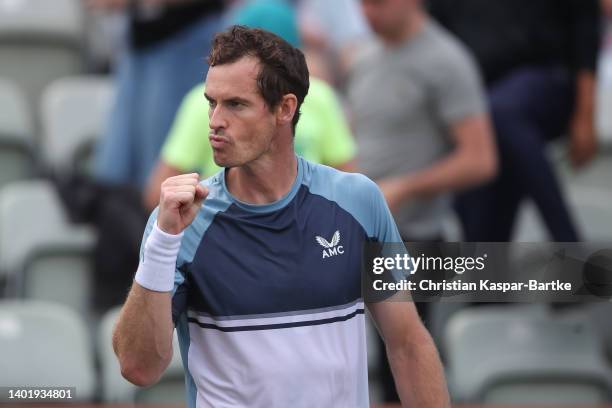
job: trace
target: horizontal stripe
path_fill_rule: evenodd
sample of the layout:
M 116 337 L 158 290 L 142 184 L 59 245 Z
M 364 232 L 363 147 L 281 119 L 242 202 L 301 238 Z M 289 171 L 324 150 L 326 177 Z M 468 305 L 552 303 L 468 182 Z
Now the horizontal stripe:
M 324 314 L 331 312 L 345 312 L 348 310 L 354 310 L 354 308 L 359 307 L 363 308 L 363 299 L 360 298 L 345 304 L 320 308 L 290 311 L 286 312 L 269 313 L 263 314 L 253 314 L 230 316 L 214 316 L 208 313 L 191 310 L 188 311 L 188 317 L 196 318 L 203 323 L 216 323 L 230 321 L 241 321 L 252 320 L 253 322 L 260 321 L 263 323 L 271 323 L 271 319 L 278 318 L 304 316 L 308 319 L 313 320 L 313 315 Z
M 271 317 L 265 317 L 244 319 L 224 320 L 218 320 L 214 318 L 200 315 L 190 312 L 187 317 L 193 319 L 199 323 L 206 324 L 212 324 L 221 327 L 266 325 L 275 324 L 281 324 L 328 319 L 346 315 L 358 309 L 364 309 L 364 302 L 360 299 L 359 301 L 351 303 L 341 309 L 337 309 L 322 311 L 318 311 L 322 309 L 311 309 L 319 312 L 311 313 L 287 314 L 280 316 L 275 315 Z
M 346 315 L 316 320 L 289 322 L 285 323 L 257 325 L 237 326 L 230 326 L 228 327 L 210 323 L 203 323 L 193 318 L 188 318 L 188 322 L 196 324 L 202 328 L 209 329 L 213 329 L 225 332 L 254 331 L 259 330 L 270 330 L 300 327 L 320 325 L 338 322 L 346 321 L 360 314 L 364 314 L 364 309 L 362 308 L 354 311 Z

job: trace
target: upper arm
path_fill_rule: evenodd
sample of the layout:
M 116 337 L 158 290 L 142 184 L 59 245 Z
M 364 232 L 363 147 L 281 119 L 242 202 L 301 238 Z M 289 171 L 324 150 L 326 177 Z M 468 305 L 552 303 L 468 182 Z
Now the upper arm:
M 496 160 L 496 153 L 494 136 L 494 132 L 488 114 L 482 113 L 469 116 L 455 122 L 450 127 L 450 136 L 457 149 L 461 149 L 467 152 L 479 161 L 492 160 Z
M 487 111 L 485 94 L 479 70 L 474 60 L 463 47 L 449 48 L 448 52 L 441 56 L 435 65 L 435 70 L 432 74 L 432 96 L 434 109 L 443 124 L 448 127 L 457 122 L 469 117 L 482 114 Z
M 438 73 L 439 81 L 435 84 L 434 101 L 439 116 L 446 127 L 451 141 L 457 150 L 472 158 L 471 162 L 479 164 L 487 168 L 485 173 L 494 173 L 497 163 L 497 156 L 494 133 L 486 103 L 484 90 L 478 70 L 472 58 L 460 48 L 454 55 L 455 65 L 442 67 Z
M 413 302 L 407 300 L 405 292 L 399 292 L 394 296 L 378 302 L 368 302 L 367 306 L 380 334 L 389 348 L 401 345 L 405 345 L 407 340 L 414 339 L 421 339 L 422 335 L 428 335 L 419 317 Z M 376 220 L 373 225 L 373 238 L 383 244 L 382 255 L 392 257 L 399 252 L 406 251 L 405 247 L 397 245 L 402 239 L 392 216 L 380 191 L 376 186 L 376 190 L 371 193 L 372 200 L 371 204 Z M 394 280 L 402 279 L 408 271 L 400 270 L 393 270 L 397 273 L 401 273 L 402 277 L 392 272 Z M 387 253 L 384 249 L 388 249 L 392 253 Z
M 405 341 L 417 343 L 428 336 L 427 332 L 421 321 L 413 302 L 405 301 L 396 301 L 390 300 L 373 303 L 369 303 L 367 306 L 377 328 L 387 347 L 391 349 L 405 345 Z

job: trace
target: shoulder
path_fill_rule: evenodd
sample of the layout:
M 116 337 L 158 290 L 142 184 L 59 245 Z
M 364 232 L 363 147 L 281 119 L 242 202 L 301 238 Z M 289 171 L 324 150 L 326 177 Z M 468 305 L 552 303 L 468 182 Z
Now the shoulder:
M 380 62 L 380 58 L 384 48 L 382 44 L 376 37 L 372 37 L 365 41 L 363 45 L 359 47 L 355 50 L 354 62 L 352 65 L 353 69 L 358 69 L 366 67 L 372 64 L 377 64 Z
M 376 183 L 363 174 L 343 172 L 331 167 L 320 164 L 309 162 L 305 160 L 305 170 L 304 181 L 310 192 L 322 196 L 327 199 L 336 203 L 347 210 L 352 209 L 357 209 L 361 212 L 370 210 L 372 205 L 382 197 L 382 194 Z
M 321 196 L 333 202 L 349 214 L 362 226 L 369 237 L 379 236 L 392 219 L 383 196 L 377 184 L 364 175 L 357 173 L 347 173 L 322 165 L 309 163 L 305 180 L 310 193 Z M 389 241 L 390 239 L 383 237 L 380 239 Z
M 461 69 L 477 70 L 475 61 L 470 50 L 463 44 L 451 33 L 434 21 L 428 21 L 426 28 L 425 39 L 426 47 L 422 47 L 423 59 L 428 62 L 434 73 L 439 72 L 445 75 L 448 75 Z

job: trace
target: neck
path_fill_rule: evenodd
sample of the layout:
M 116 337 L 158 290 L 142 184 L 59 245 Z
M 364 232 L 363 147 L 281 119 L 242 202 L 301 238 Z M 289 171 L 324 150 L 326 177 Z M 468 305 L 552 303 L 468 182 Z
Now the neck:
M 409 41 L 419 34 L 423 28 L 426 21 L 426 16 L 421 10 L 417 10 L 409 14 L 409 16 L 399 30 L 394 33 L 390 33 L 382 38 L 385 44 L 389 46 L 397 46 Z
M 229 169 L 226 173 L 226 185 L 229 192 L 239 200 L 246 203 L 259 205 L 272 203 L 277 201 L 289 193 L 297 176 L 297 160 L 291 143 L 291 149 L 283 152 L 282 154 L 268 155 L 264 155 L 250 163 L 242 166 Z

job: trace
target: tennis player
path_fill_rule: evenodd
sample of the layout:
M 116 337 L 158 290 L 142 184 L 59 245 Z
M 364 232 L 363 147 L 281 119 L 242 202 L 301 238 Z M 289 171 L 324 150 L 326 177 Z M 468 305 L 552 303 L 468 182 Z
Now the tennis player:
M 379 188 L 363 175 L 346 173 L 307 161 L 294 154 L 293 137 L 301 105 L 307 93 L 309 76 L 303 54 L 278 36 L 262 30 L 234 26 L 215 37 L 210 55 L 205 98 L 209 101 L 210 139 L 216 163 L 225 169 L 203 182 L 196 173 L 171 177 L 162 184 L 159 208 L 153 212 L 145 232 L 139 268 L 114 333 L 113 343 L 124 377 L 138 386 L 155 384 L 171 360 L 173 331 L 176 326 L 186 375 L 187 402 L 190 408 L 262 407 L 297 408 L 369 407 L 364 308 L 360 275 L 361 253 L 365 241 L 402 242 Z M 367 305 L 384 339 L 396 385 L 404 407 L 447 407 L 450 401 L 436 348 L 410 302 L 382 302 Z

